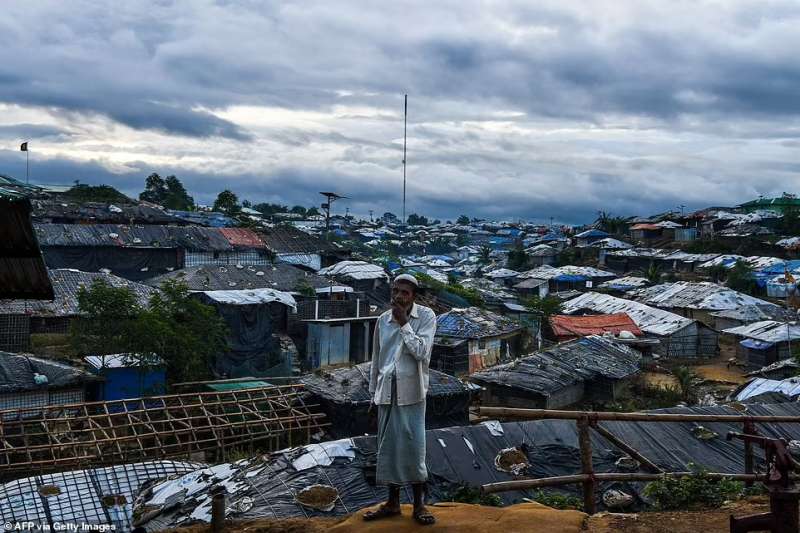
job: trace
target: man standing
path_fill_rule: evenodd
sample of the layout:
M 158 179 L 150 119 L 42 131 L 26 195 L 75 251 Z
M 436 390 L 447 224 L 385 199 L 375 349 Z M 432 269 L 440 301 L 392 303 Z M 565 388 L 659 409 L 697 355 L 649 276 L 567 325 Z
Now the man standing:
M 437 318 L 431 309 L 414 303 L 419 286 L 415 277 L 405 274 L 396 277 L 392 285 L 391 309 L 383 313 L 378 319 L 375 331 L 369 390 L 373 401 L 378 407 L 377 458 L 377 483 L 388 486 L 388 501 L 376 510 L 365 513 L 364 520 L 373 520 L 400 514 L 400 485 L 412 483 L 414 498 L 413 519 L 426 526 L 436 521 L 424 505 L 424 486 L 427 479 L 425 436 L 425 416 L 426 396 L 429 380 L 429 365 Z

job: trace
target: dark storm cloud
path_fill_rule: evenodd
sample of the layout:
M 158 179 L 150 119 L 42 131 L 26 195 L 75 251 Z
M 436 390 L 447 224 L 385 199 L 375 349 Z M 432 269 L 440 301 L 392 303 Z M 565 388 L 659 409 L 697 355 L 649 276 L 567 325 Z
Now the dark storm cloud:
M 600 209 L 639 214 L 673 208 L 677 204 L 733 203 L 788 188 L 786 176 L 795 171 L 800 127 L 800 66 L 793 51 L 800 45 L 800 6 L 790 1 L 719 3 L 687 2 L 499 2 L 490 6 L 453 1 L 365 4 L 346 2 L 268 3 L 244 1 L 109 2 L 57 2 L 9 3 L 0 19 L 0 102 L 39 110 L 58 118 L 65 128 L 27 123 L 0 125 L 0 138 L 28 137 L 58 141 L 49 153 L 68 154 L 77 143 L 70 127 L 100 116 L 110 119 L 108 139 L 93 129 L 91 141 L 121 150 L 135 141 L 114 139 L 113 121 L 138 130 L 165 133 L 161 144 L 148 138 L 142 157 L 156 151 L 168 169 L 143 160 L 111 165 L 100 150 L 95 160 L 81 162 L 61 156 L 36 162 L 49 181 L 98 178 L 134 191 L 150 170 L 181 175 L 197 198 L 208 203 L 223 185 L 251 200 L 309 204 L 323 188 L 354 192 L 349 205 L 361 214 L 372 208 L 397 210 L 402 93 L 411 93 L 410 154 L 414 209 L 442 218 L 469 211 L 487 216 L 556 217 L 579 223 Z M 233 119 L 223 111 L 239 106 L 329 114 L 323 127 L 301 117 L 296 123 Z M 182 161 L 210 153 L 207 172 Z M 18 161 L 4 157 L 18 174 Z

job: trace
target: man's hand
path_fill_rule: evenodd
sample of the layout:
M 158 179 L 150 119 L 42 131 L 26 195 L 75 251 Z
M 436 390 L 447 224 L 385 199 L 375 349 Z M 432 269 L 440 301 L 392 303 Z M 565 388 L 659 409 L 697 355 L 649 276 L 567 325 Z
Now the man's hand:
M 406 309 L 396 302 L 392 300 L 392 315 L 394 319 L 401 327 L 408 323 L 408 317 Z

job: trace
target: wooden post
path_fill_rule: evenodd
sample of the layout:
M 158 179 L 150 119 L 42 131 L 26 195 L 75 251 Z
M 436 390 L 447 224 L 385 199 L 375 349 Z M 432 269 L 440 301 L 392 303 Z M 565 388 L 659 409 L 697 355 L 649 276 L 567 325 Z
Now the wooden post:
M 754 474 L 754 463 L 753 444 L 749 441 L 744 441 L 744 460 L 745 474 Z M 745 421 L 743 424 L 743 433 L 752 435 L 756 433 L 755 424 L 751 421 Z M 747 481 L 745 486 L 749 487 L 753 486 L 753 481 Z
M 583 474 L 589 476 L 583 483 L 583 489 L 584 511 L 589 514 L 595 514 L 596 510 L 595 489 L 595 483 L 593 475 L 592 453 L 589 428 L 590 424 L 588 417 L 583 417 L 577 421 L 578 433 L 578 438 L 580 450 L 582 469 Z
M 212 498 L 211 527 L 212 533 L 222 533 L 224 527 L 226 499 L 224 493 L 221 492 L 216 494 Z

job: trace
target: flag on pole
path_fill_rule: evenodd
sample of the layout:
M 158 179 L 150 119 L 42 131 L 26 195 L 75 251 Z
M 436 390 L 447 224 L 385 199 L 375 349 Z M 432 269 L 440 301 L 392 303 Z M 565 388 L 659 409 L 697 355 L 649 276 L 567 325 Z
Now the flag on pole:
M 28 152 L 28 142 L 25 142 L 20 145 L 20 151 Z

